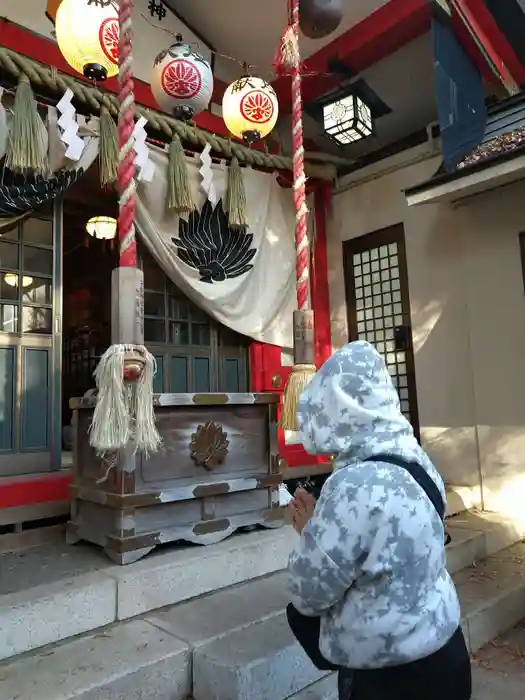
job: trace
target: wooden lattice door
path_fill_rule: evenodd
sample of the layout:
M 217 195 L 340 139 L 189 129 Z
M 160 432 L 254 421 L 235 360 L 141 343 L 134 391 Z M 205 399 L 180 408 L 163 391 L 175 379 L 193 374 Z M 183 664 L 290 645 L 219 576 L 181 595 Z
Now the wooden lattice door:
M 383 356 L 399 394 L 402 412 L 410 420 L 415 432 L 419 437 L 419 429 L 408 281 L 404 233 L 403 225 L 396 225 L 343 243 L 343 253 L 349 336 L 350 340 L 362 339 L 372 343 Z

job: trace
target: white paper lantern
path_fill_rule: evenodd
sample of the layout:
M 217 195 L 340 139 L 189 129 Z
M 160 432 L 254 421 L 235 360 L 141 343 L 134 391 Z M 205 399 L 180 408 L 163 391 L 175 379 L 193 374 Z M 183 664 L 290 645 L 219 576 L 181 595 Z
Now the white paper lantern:
M 245 76 L 238 79 L 227 88 L 223 96 L 222 109 L 223 118 L 229 130 L 233 135 L 250 143 L 265 137 L 272 131 L 276 124 L 279 112 L 277 96 L 272 86 L 261 78 L 250 76 Z
M 86 224 L 86 230 L 89 235 L 98 239 L 104 239 L 109 240 L 115 238 L 117 227 L 117 221 L 113 217 L 103 216 L 94 216 Z
M 103 81 L 118 74 L 119 36 L 118 5 L 114 0 L 62 0 L 56 14 L 55 30 L 58 45 L 67 63 L 77 72 L 92 80 Z
M 213 73 L 209 62 L 192 48 L 189 44 L 183 43 L 181 37 L 177 37 L 178 41 L 156 57 L 152 71 L 151 80 L 151 87 L 154 98 L 162 111 L 169 113 L 179 119 L 188 120 L 208 108 L 213 92 Z
M 5 283 L 12 287 L 18 287 L 19 281 L 19 276 L 15 273 L 4 273 L 4 279 Z M 23 288 L 27 288 L 33 284 L 33 277 L 29 276 L 22 276 L 22 284 Z

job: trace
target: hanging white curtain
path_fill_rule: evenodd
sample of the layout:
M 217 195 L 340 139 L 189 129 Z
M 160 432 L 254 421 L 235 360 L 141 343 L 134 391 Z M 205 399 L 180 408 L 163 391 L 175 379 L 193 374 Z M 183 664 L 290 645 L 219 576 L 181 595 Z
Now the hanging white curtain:
M 150 156 L 156 166 L 153 181 L 140 183 L 137 195 L 136 224 L 141 238 L 167 276 L 191 299 L 217 321 L 238 332 L 259 341 L 285 347 L 292 347 L 292 317 L 295 306 L 295 269 L 294 216 L 292 194 L 278 185 L 275 176 L 247 168 L 243 169 L 249 226 L 245 234 L 232 232 L 228 227 L 221 200 L 226 194 L 229 170 L 223 165 L 212 165 L 215 196 L 210 198 L 217 201 L 215 208 L 201 188 L 200 160 L 188 159 L 188 172 L 198 212 L 188 217 L 179 217 L 167 211 L 167 154 L 151 147 Z

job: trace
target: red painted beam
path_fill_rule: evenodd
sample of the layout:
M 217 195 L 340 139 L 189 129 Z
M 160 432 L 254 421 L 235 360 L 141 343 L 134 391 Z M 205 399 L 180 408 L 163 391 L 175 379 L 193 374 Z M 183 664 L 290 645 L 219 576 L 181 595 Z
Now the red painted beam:
M 73 476 L 69 473 L 56 473 L 37 476 L 30 476 L 5 479 L 0 479 L 0 509 L 13 507 L 33 505 L 43 503 L 69 500 L 69 486 Z
M 428 0 L 391 0 L 387 4 L 379 8 L 365 19 L 329 43 L 304 62 L 303 96 L 304 102 L 310 102 L 337 86 L 341 80 L 341 75 L 325 75 L 330 73 L 329 63 L 335 57 L 352 72 L 359 73 L 395 52 L 408 43 L 429 30 L 431 14 L 431 8 Z M 289 111 L 291 104 L 290 80 L 286 77 L 277 79 L 274 84 L 283 111 Z
M 46 65 L 55 66 L 59 71 L 81 80 L 85 80 L 69 66 L 63 57 L 57 45 L 53 42 L 45 38 L 6 20 L 2 19 L 0 23 L 0 45 L 36 60 Z M 195 119 L 196 124 L 203 129 L 228 138 L 229 134 L 223 119 L 207 111 L 198 115 Z M 136 79 L 135 84 L 135 96 L 136 102 L 146 107 L 159 110 L 154 100 L 149 84 Z M 104 89 L 115 94 L 118 94 L 118 83 L 117 78 L 111 78 L 104 83 Z
M 525 68 L 521 63 L 507 39 L 500 29 L 492 15 L 482 0 L 455 0 L 454 4 L 458 6 L 490 58 L 504 79 L 509 73 L 514 82 L 521 85 L 525 84 Z

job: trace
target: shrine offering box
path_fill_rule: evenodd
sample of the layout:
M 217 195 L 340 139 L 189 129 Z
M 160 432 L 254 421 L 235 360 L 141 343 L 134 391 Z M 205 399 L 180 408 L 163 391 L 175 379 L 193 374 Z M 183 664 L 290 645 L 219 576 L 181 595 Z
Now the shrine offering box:
M 72 512 L 67 528 L 68 543 L 84 540 L 100 545 L 112 560 L 124 565 L 136 561 L 160 544 L 177 540 L 205 544 L 213 544 L 227 537 L 239 528 L 256 525 L 279 527 L 283 523 L 278 490 L 282 480 L 277 449 L 277 420 L 278 394 L 238 394 L 159 394 L 154 396 L 156 420 L 163 444 L 160 452 L 146 459 L 139 453 L 133 454 L 133 446 L 99 458 L 89 444 L 89 429 L 95 404 L 95 398 L 76 398 L 69 401 L 74 415 L 74 478 L 71 486 Z

